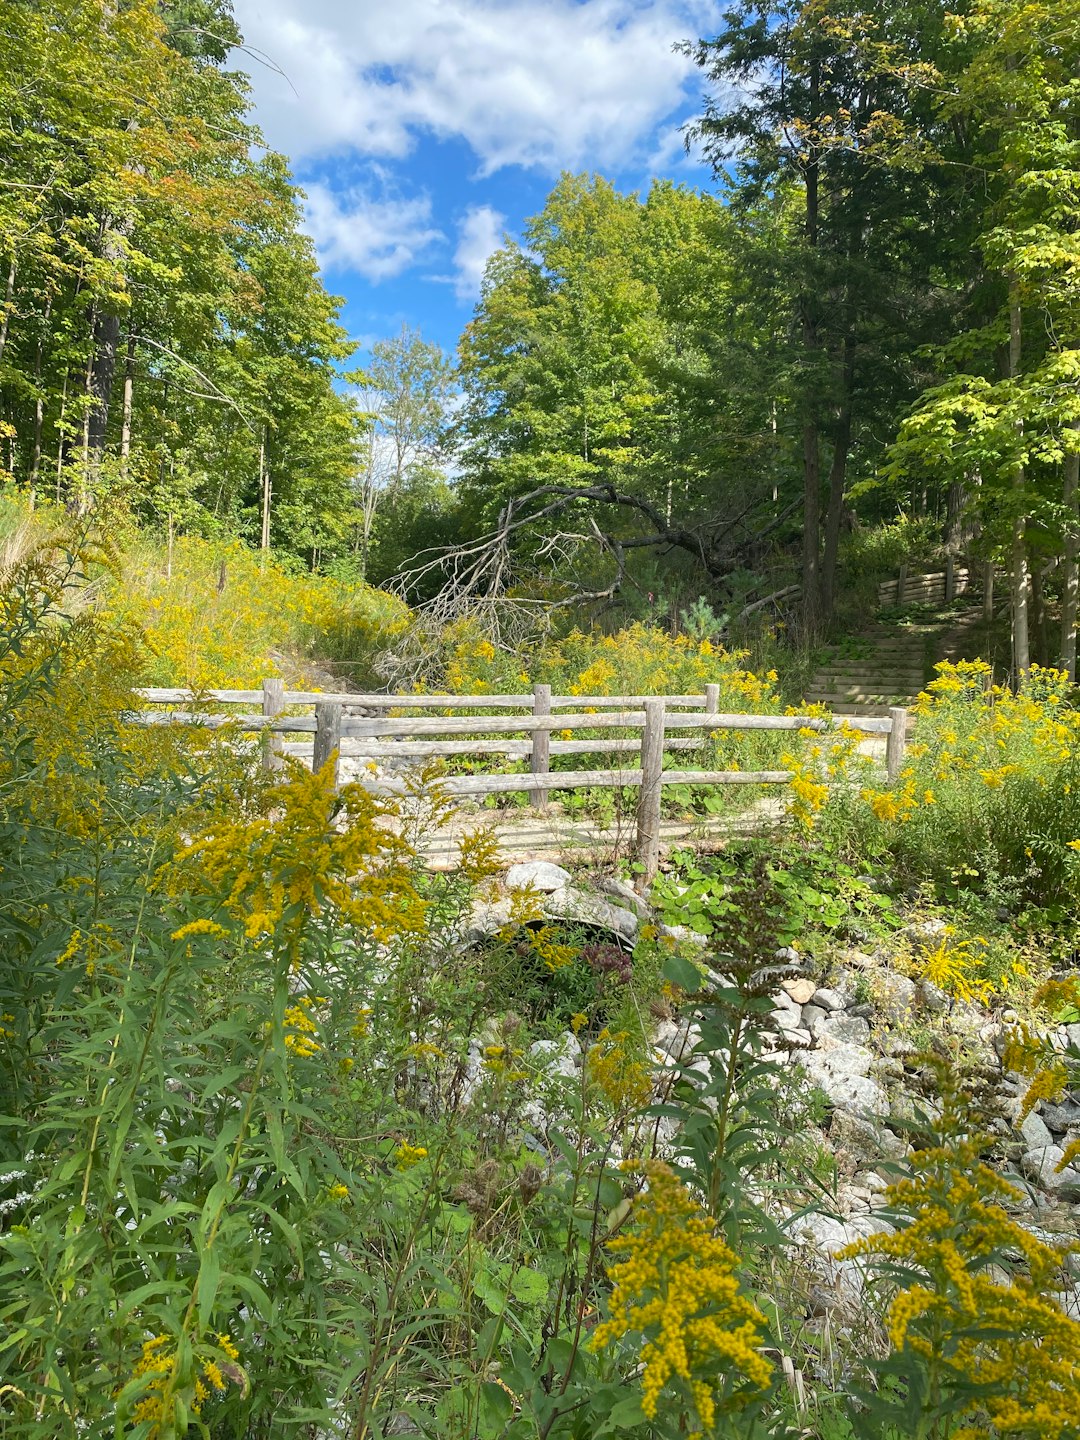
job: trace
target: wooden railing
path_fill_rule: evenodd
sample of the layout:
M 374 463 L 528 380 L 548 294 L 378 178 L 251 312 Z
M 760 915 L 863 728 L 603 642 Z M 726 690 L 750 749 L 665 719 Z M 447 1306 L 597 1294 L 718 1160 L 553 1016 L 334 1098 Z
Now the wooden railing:
M 886 772 L 891 781 L 900 772 L 906 741 L 907 711 L 895 706 L 886 717 L 849 715 L 832 717 L 720 713 L 718 685 L 709 685 L 702 695 L 638 696 L 553 696 L 549 686 L 537 685 L 531 694 L 471 696 L 288 692 L 279 679 L 266 679 L 259 690 L 212 690 L 196 695 L 187 690 L 148 689 L 138 692 L 149 705 L 187 708 L 141 711 L 135 718 L 140 724 L 186 724 L 265 732 L 264 763 L 274 768 L 285 751 L 299 748 L 282 737 L 312 735 L 312 767 L 320 768 L 343 755 L 402 761 L 487 755 L 530 759 L 530 773 L 500 773 L 446 777 L 441 783 L 450 796 L 479 796 L 527 791 L 533 806 L 544 810 L 550 790 L 586 787 L 640 787 L 637 809 L 637 852 L 648 879 L 656 872 L 660 841 L 661 792 L 664 785 L 784 785 L 793 778 L 790 771 L 664 769 L 664 752 L 699 749 L 704 735 L 717 731 L 791 731 L 807 728 L 820 731 L 843 727 L 886 737 Z M 610 770 L 550 770 L 552 755 L 637 753 L 639 764 Z M 402 793 L 406 783 L 400 776 L 361 776 L 361 784 L 380 793 Z M 391 714 L 387 711 L 464 711 L 481 709 L 527 711 L 519 715 Z M 205 705 L 260 705 L 259 713 L 220 714 L 191 707 Z M 638 730 L 639 735 L 573 737 L 573 731 Z M 288 708 L 313 708 L 312 715 L 284 714 Z M 571 738 L 553 739 L 554 732 L 571 732 Z

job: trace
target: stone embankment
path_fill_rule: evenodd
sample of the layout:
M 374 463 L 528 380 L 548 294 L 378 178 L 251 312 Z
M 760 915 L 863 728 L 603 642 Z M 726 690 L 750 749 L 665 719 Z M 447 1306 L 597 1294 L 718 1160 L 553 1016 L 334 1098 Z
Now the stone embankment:
M 892 1228 L 884 1213 L 886 1190 L 912 1147 L 921 1143 L 937 1110 L 935 1073 L 924 1062 L 928 1048 L 950 1055 L 981 1108 L 996 1142 L 993 1160 L 1017 1189 L 1013 1217 L 1049 1244 L 1074 1241 L 1080 1228 L 1080 1168 L 1058 1168 L 1066 1146 L 1080 1135 L 1080 1094 L 1040 1104 L 1021 1118 L 1021 1101 L 1028 1082 L 1002 1067 L 1006 1036 L 1015 1015 L 952 999 L 931 983 L 906 973 L 897 962 L 927 950 L 941 938 L 942 921 L 912 923 L 888 949 L 839 949 L 819 959 L 784 949 L 775 958 L 782 979 L 773 998 L 769 1044 L 780 1064 L 811 1098 L 812 1119 L 802 1128 L 802 1150 L 815 1150 L 832 1177 L 831 1194 L 811 1211 L 786 1209 L 781 1196 L 771 1201 L 808 1273 L 811 1314 L 858 1304 L 863 1284 L 862 1261 L 835 1261 L 832 1252 L 859 1237 Z M 506 876 L 507 893 L 474 909 L 466 938 L 474 944 L 496 934 L 511 920 L 511 890 L 529 887 L 548 918 L 592 928 L 630 949 L 643 922 L 687 946 L 705 947 L 690 931 L 659 925 L 647 906 L 625 882 L 611 876 L 583 889 L 562 867 L 543 861 L 514 866 Z M 659 1070 L 677 1063 L 705 1074 L 711 1057 L 700 1048 L 701 1034 L 691 1015 L 659 1020 L 652 1038 Z M 534 1044 L 532 1062 L 555 1079 L 574 1077 L 584 1060 L 579 1037 L 570 1033 Z M 560 1117 L 543 1109 L 557 1103 L 557 1085 L 529 1110 L 538 1135 Z M 1050 1037 L 1059 1046 L 1080 1038 L 1080 1026 L 1062 1027 Z M 1071 1289 L 1057 1297 L 1080 1319 L 1080 1300 Z M 484 1037 L 477 1037 L 475 1065 L 478 1074 Z M 1080 1285 L 1080 1260 L 1069 1257 L 1074 1268 Z

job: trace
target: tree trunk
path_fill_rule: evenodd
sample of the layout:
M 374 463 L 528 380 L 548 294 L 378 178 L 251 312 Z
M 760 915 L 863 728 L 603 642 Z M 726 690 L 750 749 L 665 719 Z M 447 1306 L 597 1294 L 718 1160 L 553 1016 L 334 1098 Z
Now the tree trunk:
M 265 429 L 264 429 L 259 451 L 259 469 L 262 511 L 261 538 L 260 547 L 265 553 L 270 547 L 271 487 L 271 481 L 269 469 L 265 462 Z
M 1023 492 L 1027 481 L 1023 465 L 1017 467 L 1013 483 L 1017 501 L 1017 512 L 1013 524 L 1011 551 L 1011 592 L 1014 664 L 1019 680 L 1030 668 L 1029 619 L 1028 613 L 1029 585 L 1026 539 L 1026 518 Z M 1009 377 L 1014 379 L 1019 373 L 1021 361 L 1022 317 L 1017 284 L 1013 281 L 1010 293 Z
M 1064 565 L 1061 620 L 1061 667 L 1072 681 L 1076 681 L 1078 599 L 1080 601 L 1080 451 L 1074 451 L 1066 455 L 1064 463 L 1063 496 L 1065 510 Z M 1073 422 L 1073 431 L 1080 431 L 1080 422 Z M 1075 438 L 1080 444 L 1080 433 Z
M 130 458 L 133 400 L 133 378 L 136 340 L 133 322 L 129 321 L 122 404 L 122 423 L 120 448 L 121 474 L 126 477 Z
M 804 516 L 803 545 L 802 594 L 804 627 L 808 636 L 815 632 L 819 623 L 820 579 L 819 548 L 820 514 L 820 448 L 817 426 L 808 422 L 803 429 Z
M 1030 618 L 1029 633 L 1033 642 L 1031 646 L 1031 658 L 1039 665 L 1045 664 L 1049 654 L 1049 641 L 1043 583 L 1043 573 L 1039 566 L 1029 555 L 1027 564 L 1030 588 L 1029 609 Z
M 846 470 L 850 449 L 855 357 L 855 336 L 850 333 L 844 338 L 843 389 L 830 469 L 823 554 L 820 577 L 822 618 L 826 621 L 832 617 L 835 601 L 837 564 L 846 480 Z
M 808 290 L 801 298 L 800 305 L 804 346 L 810 373 L 810 393 L 804 395 L 803 452 L 804 506 L 802 614 L 805 632 L 809 636 L 817 630 L 820 618 L 820 439 L 817 418 L 817 403 L 813 390 L 818 382 L 813 374 L 820 346 L 812 296 Z M 812 254 L 817 250 L 820 201 L 820 161 L 817 146 L 810 144 L 804 170 L 805 190 L 805 234 L 808 250 Z M 812 113 L 816 114 L 819 88 L 819 62 L 815 56 L 810 69 Z
M 0 321 L 0 360 L 2 358 L 7 341 L 16 273 L 16 262 L 13 256 L 9 266 L 7 279 L 2 321 Z

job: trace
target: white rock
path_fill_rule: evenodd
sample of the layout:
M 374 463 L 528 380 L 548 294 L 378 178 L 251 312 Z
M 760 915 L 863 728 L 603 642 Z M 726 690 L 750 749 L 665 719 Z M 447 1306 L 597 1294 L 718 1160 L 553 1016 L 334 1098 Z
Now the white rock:
M 780 1034 L 783 1040 L 793 1047 L 799 1049 L 809 1049 L 812 1044 L 812 1037 L 809 1031 L 804 1028 L 785 1028 L 781 1027 Z
M 507 871 L 506 884 L 509 889 L 531 888 L 537 891 L 548 893 L 562 889 L 569 885 L 572 880 L 571 874 L 561 867 L 546 861 L 533 861 L 514 865 Z

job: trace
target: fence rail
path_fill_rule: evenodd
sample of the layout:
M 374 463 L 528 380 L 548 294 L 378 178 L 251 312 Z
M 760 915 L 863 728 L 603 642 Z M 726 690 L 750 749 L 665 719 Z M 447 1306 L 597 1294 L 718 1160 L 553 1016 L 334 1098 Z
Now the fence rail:
M 132 718 L 140 724 L 178 724 L 264 733 L 264 763 L 272 768 L 281 764 L 282 754 L 302 748 L 283 736 L 312 735 L 314 768 L 336 760 L 343 753 L 370 759 L 408 760 L 469 755 L 498 755 L 530 760 L 530 771 L 449 777 L 443 782 L 447 794 L 463 797 L 528 792 L 533 807 L 544 810 L 550 790 L 589 787 L 638 787 L 637 851 L 647 881 L 655 874 L 659 858 L 661 795 L 664 784 L 721 785 L 780 785 L 794 778 L 787 770 L 735 771 L 664 769 L 664 752 L 697 749 L 701 738 L 672 736 L 671 731 L 782 731 L 846 729 L 886 738 L 886 774 L 893 781 L 901 768 L 906 741 L 907 710 L 894 706 L 887 716 L 785 716 L 719 712 L 719 685 L 709 685 L 701 695 L 641 696 L 552 696 L 549 686 L 537 685 L 531 695 L 469 696 L 288 692 L 279 679 L 267 679 L 259 690 L 217 689 L 201 693 L 178 689 L 151 688 L 137 692 L 148 705 L 183 706 L 179 709 L 138 711 Z M 552 755 L 638 754 L 638 764 L 602 770 L 550 770 Z M 371 775 L 360 780 L 368 789 L 387 794 L 403 793 L 407 783 L 401 776 Z M 562 731 L 637 729 L 641 735 L 566 739 Z M 393 714 L 389 711 L 522 710 L 520 715 Z M 220 714 L 198 709 L 202 705 L 250 705 L 260 703 L 259 713 Z M 313 715 L 284 714 L 287 707 L 312 708 Z

